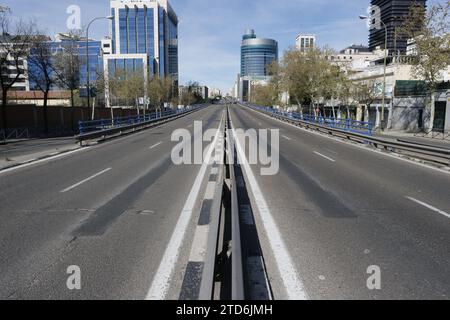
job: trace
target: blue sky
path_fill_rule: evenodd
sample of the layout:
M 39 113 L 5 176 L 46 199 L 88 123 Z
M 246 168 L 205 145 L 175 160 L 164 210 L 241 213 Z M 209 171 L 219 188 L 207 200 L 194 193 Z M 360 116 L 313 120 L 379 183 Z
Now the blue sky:
M 247 28 L 253 28 L 260 37 L 273 38 L 279 42 L 280 54 L 295 43 L 295 38 L 298 33 L 315 33 L 320 46 L 327 45 L 335 49 L 341 49 L 353 43 L 367 44 L 368 31 L 364 22 L 358 19 L 358 15 L 366 12 L 370 0 L 172 0 L 171 4 L 180 19 L 179 31 L 180 75 L 181 84 L 193 79 L 205 85 L 219 88 L 226 91 L 231 88 L 239 71 L 240 57 L 240 43 L 242 35 Z M 94 17 L 109 14 L 109 0 L 3 0 L 2 4 L 10 7 L 15 16 L 35 19 L 43 30 L 50 35 L 66 31 L 67 7 L 73 4 L 80 6 L 82 15 L 82 23 L 84 24 Z M 92 36 L 99 39 L 108 34 L 108 25 L 106 21 L 99 21 L 91 28 Z

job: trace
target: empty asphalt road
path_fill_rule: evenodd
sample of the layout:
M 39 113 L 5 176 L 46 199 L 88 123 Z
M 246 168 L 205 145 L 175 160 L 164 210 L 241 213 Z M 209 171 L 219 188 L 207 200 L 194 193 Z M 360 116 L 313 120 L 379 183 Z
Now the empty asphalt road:
M 450 198 L 450 174 L 398 159 L 297 128 L 243 107 L 233 106 L 230 110 L 234 128 L 251 129 L 280 129 L 280 172 L 273 176 L 260 176 L 261 165 L 251 165 L 251 173 L 261 194 L 250 193 L 270 279 L 275 299 L 288 298 L 288 290 L 300 287 L 308 299 L 450 299 L 450 293 Z M 281 273 L 284 263 L 273 249 L 274 239 L 272 232 L 277 228 L 298 276 L 297 283 L 293 283 Z M 371 266 L 378 267 L 381 272 L 381 290 L 368 290 L 367 280 L 372 275 Z M 274 222 L 267 221 L 267 211 L 272 216 Z M 247 189 L 252 188 L 247 172 Z M 263 215 L 256 210 L 260 204 Z
M 200 170 L 200 165 L 174 165 L 171 159 L 171 151 L 178 142 L 171 142 L 171 136 L 175 129 L 185 129 L 193 133 L 195 120 L 201 120 L 205 129 L 217 129 L 221 123 L 224 108 L 212 106 L 158 127 L 81 150 L 63 157 L 11 171 L 0 173 L 0 299 L 144 299 L 147 295 L 178 220 Z M 184 270 L 194 225 L 188 224 L 179 259 L 173 263 L 174 272 L 166 298 L 178 299 Z M 67 272 L 69 266 L 77 266 L 81 269 L 82 290 L 68 290 L 66 283 L 69 276 Z M 194 197 L 195 201 L 192 219 L 198 218 L 200 197 Z M 203 192 L 204 183 L 198 193 Z
M 171 159 L 171 152 L 177 143 L 170 140 L 175 129 L 186 129 L 193 135 L 194 121 L 203 121 L 203 129 L 218 129 L 224 122 L 225 106 L 211 106 L 160 126 L 73 152 L 58 158 L 0 173 L 0 299 L 143 299 L 147 298 L 178 299 L 194 239 L 203 197 L 207 190 L 209 165 L 174 165 Z M 279 155 L 279 172 L 270 176 L 261 175 L 261 164 L 241 165 L 245 179 L 239 183 L 247 188 L 274 299 L 302 298 L 311 299 L 450 299 L 450 293 L 450 174 L 329 138 L 291 126 L 244 107 L 234 105 L 229 107 L 233 129 L 278 129 L 280 134 Z M 81 272 L 81 290 L 69 290 L 67 283 L 70 266 L 78 266 Z M 370 290 L 366 283 L 374 269 L 380 271 L 380 289 Z M 242 220 L 251 221 L 246 215 Z

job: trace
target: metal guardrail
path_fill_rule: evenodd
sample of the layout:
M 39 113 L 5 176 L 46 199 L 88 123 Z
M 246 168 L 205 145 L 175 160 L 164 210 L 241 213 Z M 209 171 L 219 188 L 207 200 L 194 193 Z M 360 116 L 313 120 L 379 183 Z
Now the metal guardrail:
M 92 121 L 80 122 L 80 132 L 84 132 L 74 137 L 82 145 L 84 141 L 111 136 L 141 129 L 157 124 L 163 123 L 175 119 L 204 108 L 207 105 L 200 105 L 189 109 L 179 110 L 176 112 L 166 112 L 159 114 L 154 113 L 143 116 L 130 117 L 124 118 L 98 120 Z
M 112 119 L 105 119 L 89 121 L 79 121 L 79 130 L 80 134 L 84 134 L 89 132 L 105 130 L 118 127 L 122 127 L 142 123 L 178 113 L 171 110 L 169 111 L 165 111 L 161 113 L 150 113 L 145 115 L 141 115 L 126 117 L 120 117 Z
M 223 281 L 230 285 L 230 292 L 226 294 L 233 300 L 245 300 L 245 295 L 243 269 L 243 264 L 238 200 L 237 193 L 237 186 L 234 169 L 235 163 L 235 150 L 231 150 L 234 144 L 230 142 L 231 137 L 228 136 L 228 128 L 230 128 L 228 110 L 227 115 L 221 130 L 223 137 L 223 160 L 219 166 L 219 174 L 216 187 L 214 200 L 212 206 L 207 249 L 199 295 L 199 300 L 214 300 L 217 277 L 221 275 Z M 226 278 L 224 270 L 229 262 L 231 258 L 231 278 Z M 223 251 L 220 250 L 219 245 L 221 239 L 223 239 Z M 231 256 L 228 256 L 229 250 L 228 243 L 231 240 Z M 225 238 L 228 236 L 226 229 L 231 231 L 231 239 Z
M 297 119 L 274 113 L 266 112 L 258 108 L 255 108 L 251 106 L 240 104 L 241 106 L 250 108 L 276 118 L 303 128 L 310 129 L 323 133 L 345 139 L 350 141 L 357 142 L 362 144 L 371 145 L 376 148 L 419 159 L 445 166 L 450 166 L 450 150 L 448 149 L 423 145 L 412 144 L 389 139 L 376 137 L 329 127 Z
M 234 137 L 228 137 L 227 150 L 228 160 L 230 171 L 230 178 L 229 176 L 231 192 L 231 221 L 232 243 L 232 250 L 231 291 L 232 300 L 238 301 L 245 299 L 244 278 L 243 273 L 243 261 L 240 226 L 239 211 L 239 206 L 237 192 L 237 182 L 234 168 L 236 161 L 236 155 L 235 144 L 229 141 Z M 229 113 L 227 108 L 227 128 L 231 128 Z
M 8 140 L 15 139 L 15 140 L 22 139 L 29 139 L 30 136 L 28 128 L 17 128 L 13 129 L 6 129 L 8 130 L 2 129 L 0 131 L 0 141 L 6 144 Z
M 224 199 L 225 179 L 226 175 L 225 162 L 219 163 L 219 169 L 213 203 L 211 207 L 211 215 L 210 226 L 204 267 L 203 269 L 199 295 L 199 300 L 214 300 L 214 290 L 217 271 L 217 266 L 220 235 L 222 216 L 224 209 L 223 203 Z M 225 132 L 225 127 L 221 123 L 222 136 Z
M 317 116 L 306 115 L 294 112 L 285 112 L 276 110 L 272 108 L 253 105 L 248 105 L 249 107 L 263 111 L 269 113 L 275 114 L 293 119 L 324 126 L 362 134 L 373 135 L 373 131 L 374 125 L 370 122 L 366 122 L 358 121 L 351 119 L 342 119 Z

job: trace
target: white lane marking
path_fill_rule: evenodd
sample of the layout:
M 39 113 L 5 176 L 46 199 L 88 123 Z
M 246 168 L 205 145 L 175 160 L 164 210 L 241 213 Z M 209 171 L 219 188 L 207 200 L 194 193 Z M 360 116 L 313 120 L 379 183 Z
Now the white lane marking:
M 450 214 L 444 211 L 434 207 L 422 201 L 416 199 L 412 197 L 408 197 L 406 198 L 431 210 L 436 212 L 447 217 L 448 218 L 450 218 Z
M 192 126 L 192 124 L 188 125 L 188 128 L 191 128 Z
M 159 142 L 149 148 L 149 149 L 153 149 L 162 144 L 162 142 L 163 141 Z
M 314 151 L 315 154 L 324 158 L 332 162 L 335 162 L 335 160 L 318 152 L 316 151 Z
M 203 181 L 219 136 L 220 130 L 218 129 L 213 142 L 210 146 L 203 163 L 193 185 L 179 218 L 160 264 L 149 290 L 146 296 L 146 300 L 164 300 L 170 287 L 171 279 L 179 254 L 195 205 L 200 192 L 201 186 Z M 222 113 L 222 122 L 224 113 Z
M 1 174 L 17 170 L 22 168 L 41 163 L 49 161 L 56 159 L 76 153 L 82 151 L 90 149 L 90 147 L 83 147 L 85 148 L 80 148 L 75 150 L 63 153 L 40 160 L 34 161 L 36 159 L 31 159 L 25 163 L 11 168 L 5 169 L 0 171 L 0 175 Z
M 206 200 L 210 200 L 214 199 L 214 197 L 216 186 L 216 182 L 209 182 L 207 185 L 207 186 L 204 198 Z
M 209 229 L 209 225 L 205 225 L 207 226 L 197 226 L 194 239 L 192 243 L 191 251 L 190 253 L 189 262 L 204 262 L 206 254 L 207 248 Z
M 303 283 L 300 279 L 291 257 L 281 236 L 281 234 L 273 218 L 269 208 L 257 181 L 248 162 L 235 132 L 233 124 L 232 125 L 232 130 L 238 155 L 245 173 L 247 177 L 248 183 L 252 192 L 258 209 L 259 215 L 263 223 L 273 253 L 276 261 L 278 270 L 286 290 L 289 300 L 307 300 L 308 298 L 307 294 L 304 289 Z
M 217 167 L 213 167 L 211 170 L 211 174 L 216 175 L 219 173 L 219 169 Z
M 397 155 L 384 152 L 380 150 L 368 148 L 364 145 L 349 143 L 345 141 L 339 139 L 335 137 L 326 135 L 300 127 L 272 117 L 266 114 L 257 111 L 247 107 L 243 107 L 270 119 L 292 127 L 307 133 L 314 135 L 340 143 L 348 146 L 375 153 L 379 155 L 389 157 L 396 160 L 408 162 L 412 164 L 443 173 L 450 174 L 450 170 L 446 170 L 425 164 L 415 161 L 401 157 Z
M 290 141 L 292 139 L 284 135 L 282 135 L 283 138 Z
M 95 178 L 111 170 L 112 170 L 112 168 L 108 168 L 91 176 L 69 187 L 61 191 L 61 193 L 65 193 Z

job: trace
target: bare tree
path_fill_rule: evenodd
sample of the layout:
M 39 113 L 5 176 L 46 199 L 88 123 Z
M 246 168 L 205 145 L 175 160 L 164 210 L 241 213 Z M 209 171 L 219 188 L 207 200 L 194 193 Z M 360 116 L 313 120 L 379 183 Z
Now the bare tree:
M 66 41 L 62 44 L 62 50 L 56 54 L 55 59 L 54 68 L 56 76 L 57 83 L 62 87 L 68 89 L 71 93 L 71 107 L 74 108 L 75 104 L 74 94 L 76 90 L 79 90 L 80 82 L 80 78 L 79 76 L 82 63 L 79 53 L 77 42 L 80 38 L 80 35 L 78 31 L 72 31 L 68 34 L 70 35 L 70 40 Z
M 28 56 L 31 41 L 35 34 L 35 24 L 32 22 L 27 23 L 23 21 L 19 21 L 12 26 L 12 23 L 9 11 L 1 11 L 0 14 L 0 74 L 0 83 L 2 94 L 2 124 L 5 130 L 8 124 L 7 121 L 6 107 L 8 98 L 8 93 L 15 84 L 22 78 L 26 77 L 26 69 L 25 64 Z M 12 73 L 10 68 L 12 66 L 15 74 Z
M 49 93 L 53 85 L 56 84 L 56 76 L 54 64 L 54 58 L 51 51 L 51 47 L 47 37 L 45 36 L 36 36 L 32 41 L 32 49 L 30 50 L 29 61 L 29 78 L 38 89 L 43 92 L 44 98 L 43 104 L 44 120 L 44 133 L 48 135 L 48 99 Z

